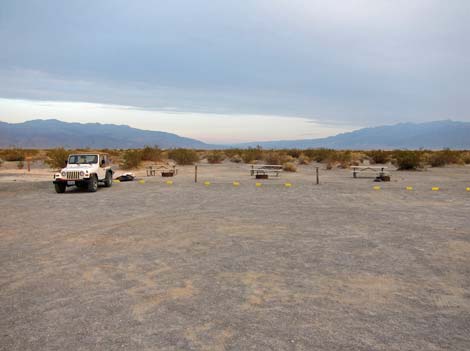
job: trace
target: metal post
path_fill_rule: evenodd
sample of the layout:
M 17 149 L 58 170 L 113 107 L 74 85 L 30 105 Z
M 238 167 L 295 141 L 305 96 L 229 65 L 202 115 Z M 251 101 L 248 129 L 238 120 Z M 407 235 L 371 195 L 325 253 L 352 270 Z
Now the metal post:
M 197 173 L 198 167 L 196 163 L 195 168 L 195 181 L 194 179 L 195 183 L 197 183 Z
M 316 183 L 318 186 L 319 182 L 319 167 L 316 167 Z

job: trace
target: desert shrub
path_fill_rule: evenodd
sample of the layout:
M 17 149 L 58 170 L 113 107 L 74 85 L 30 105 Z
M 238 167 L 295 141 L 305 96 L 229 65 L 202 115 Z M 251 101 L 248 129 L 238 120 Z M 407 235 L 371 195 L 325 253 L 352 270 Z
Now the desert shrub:
M 366 155 L 371 158 L 374 163 L 379 164 L 383 164 L 387 163 L 390 159 L 390 153 L 386 151 L 382 150 L 372 150 L 366 152 Z
M 278 165 L 281 164 L 281 156 L 279 152 L 273 151 L 269 151 L 264 154 L 263 159 L 266 164 L 274 165 Z
M 463 152 L 462 155 L 462 160 L 464 163 L 465 164 L 470 164 L 470 152 Z
M 24 167 L 24 162 L 22 161 L 18 161 L 17 164 L 17 168 L 19 169 L 23 169 Z
M 457 151 L 453 151 L 449 149 L 443 149 L 445 150 L 438 151 L 431 154 L 429 156 L 428 163 L 433 167 L 442 167 L 449 164 L 459 164 L 463 162 L 461 157 L 461 153 Z
M 421 152 L 417 151 L 398 150 L 394 152 L 394 156 L 396 163 L 397 166 L 399 170 L 412 170 L 416 169 L 420 166 L 422 157 Z
M 25 151 L 21 149 L 17 148 L 11 148 L 13 149 L 9 149 L 3 150 L 3 157 L 5 161 L 16 162 L 25 160 Z
M 50 166 L 50 167 L 54 169 L 58 169 L 64 167 L 68 158 L 69 152 L 63 148 L 55 148 L 55 149 L 48 150 L 46 154 L 47 158 L 44 162 Z
M 311 162 L 310 161 L 309 157 L 303 154 L 302 154 L 298 157 L 298 161 L 300 165 L 307 165 Z
M 120 156 L 123 150 L 114 149 L 110 149 L 106 148 L 105 149 L 101 149 L 100 152 L 105 153 L 111 156 L 117 157 Z
M 299 158 L 301 156 L 302 152 L 301 150 L 297 149 L 289 149 L 285 151 L 286 154 L 294 158 Z
M 131 169 L 138 168 L 140 165 L 142 161 L 142 150 L 128 150 L 123 153 L 121 164 L 120 162 L 120 167 L 124 169 Z
M 283 164 L 283 170 L 287 172 L 296 172 L 297 170 L 296 165 L 292 162 L 288 162 Z
M 191 149 L 177 148 L 179 149 L 173 149 L 168 152 L 168 157 L 176 162 L 180 165 L 188 165 L 193 164 L 198 161 L 199 161 L 199 156 L 196 151 L 195 151 Z
M 151 161 L 155 162 L 161 160 L 161 149 L 156 146 L 152 147 L 148 146 L 146 146 L 142 149 L 141 154 L 143 162 L 144 161 Z
M 243 161 L 240 155 L 236 154 L 234 155 L 230 158 L 231 163 L 232 162 L 237 163 L 241 163 Z
M 250 148 L 243 150 L 243 151 L 241 155 L 242 158 L 244 163 L 252 163 L 255 161 L 264 159 L 263 158 L 263 151 L 261 147 L 256 147 L 258 148 Z
M 20 149 L 20 151 L 26 159 L 26 157 L 28 157 L 30 158 L 38 155 L 39 154 L 39 150 L 37 149 Z
M 316 162 L 321 162 L 328 161 L 331 157 L 332 154 L 335 153 L 335 150 L 323 148 L 318 148 L 320 149 L 310 149 L 304 150 L 304 155 L 305 155 Z
M 350 166 L 352 162 L 352 155 L 351 151 L 341 151 L 331 150 L 327 159 L 327 162 L 333 164 L 337 164 L 341 168 L 346 168 Z
M 236 148 L 231 148 L 233 149 L 225 149 L 224 152 L 226 156 L 230 159 L 237 155 L 240 156 L 243 152 L 244 150 Z
M 212 151 L 207 155 L 207 159 L 208 163 L 215 164 L 217 164 L 223 162 L 226 157 L 225 153 L 221 151 Z
M 285 164 L 283 163 L 291 162 L 295 163 L 297 161 L 296 158 L 293 157 L 287 154 L 283 153 L 281 153 L 280 156 L 280 164 Z

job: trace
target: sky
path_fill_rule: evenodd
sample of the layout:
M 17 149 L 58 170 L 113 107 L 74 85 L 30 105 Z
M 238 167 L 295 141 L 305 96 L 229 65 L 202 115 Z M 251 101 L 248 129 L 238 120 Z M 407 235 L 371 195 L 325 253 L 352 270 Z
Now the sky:
M 41 1 L 2 0 L 0 4 L 0 120 L 14 123 L 37 118 L 56 118 L 64 121 L 127 124 L 137 128 L 167 131 L 209 142 L 233 142 L 317 138 L 364 127 L 403 122 L 421 122 L 445 119 L 469 121 L 470 90 L 468 86 L 470 75 L 470 1 L 464 0 L 248 0 L 244 1 L 182 0 L 123 0 Z

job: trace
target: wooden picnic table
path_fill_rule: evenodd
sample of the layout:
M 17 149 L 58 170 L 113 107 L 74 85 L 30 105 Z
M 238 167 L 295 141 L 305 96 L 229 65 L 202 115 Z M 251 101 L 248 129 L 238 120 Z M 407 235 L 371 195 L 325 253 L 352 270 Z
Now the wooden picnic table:
M 387 173 L 385 170 L 389 168 L 385 166 L 350 166 L 353 170 L 353 178 L 357 178 L 357 175 L 363 172 L 367 172 L 370 171 L 374 172 L 377 176 L 378 177 L 382 177 L 386 175 Z
M 155 176 L 157 172 L 162 173 L 160 174 L 164 177 L 170 176 L 173 176 L 177 174 L 177 170 L 175 165 L 158 165 L 154 166 L 148 166 L 146 170 L 147 176 Z
M 250 175 L 253 176 L 258 176 L 260 175 L 265 176 L 272 175 L 278 177 L 283 170 L 283 169 L 282 165 L 253 165 L 251 166 Z

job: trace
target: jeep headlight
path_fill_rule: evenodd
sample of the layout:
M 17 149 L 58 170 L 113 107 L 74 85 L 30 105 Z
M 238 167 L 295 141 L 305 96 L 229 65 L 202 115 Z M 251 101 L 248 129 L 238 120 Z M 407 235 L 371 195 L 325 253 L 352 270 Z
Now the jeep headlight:
M 80 171 L 80 177 L 83 177 L 84 175 L 84 171 Z
M 61 174 L 61 176 L 65 177 L 66 176 L 66 172 L 64 171 L 62 171 Z

